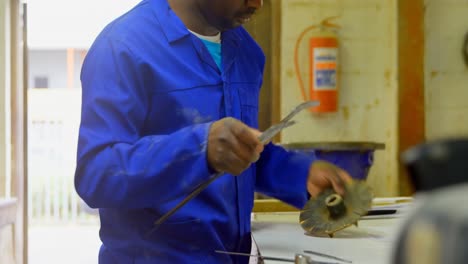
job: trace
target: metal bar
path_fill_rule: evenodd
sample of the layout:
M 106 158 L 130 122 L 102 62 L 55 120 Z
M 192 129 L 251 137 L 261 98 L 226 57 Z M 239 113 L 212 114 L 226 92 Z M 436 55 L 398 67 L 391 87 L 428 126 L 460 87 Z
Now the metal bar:
M 336 260 L 348 263 L 352 263 L 352 261 L 350 260 L 345 259 L 330 255 L 322 253 L 309 250 L 304 250 L 303 252 L 305 253 L 314 255 L 327 258 Z
M 189 201 L 196 196 L 215 180 L 224 174 L 223 172 L 220 172 L 215 174 L 211 178 L 200 185 L 191 193 L 173 208 L 155 222 L 155 225 L 158 226 L 162 224 L 166 220 Z M 154 228 L 150 234 L 156 230 Z
M 293 259 L 284 258 L 276 257 L 270 257 L 259 255 L 255 255 L 246 253 L 234 252 L 223 251 L 215 250 L 216 253 L 222 254 L 235 255 L 244 256 L 248 256 L 262 259 L 263 260 L 267 260 L 278 261 L 294 263 L 296 261 Z

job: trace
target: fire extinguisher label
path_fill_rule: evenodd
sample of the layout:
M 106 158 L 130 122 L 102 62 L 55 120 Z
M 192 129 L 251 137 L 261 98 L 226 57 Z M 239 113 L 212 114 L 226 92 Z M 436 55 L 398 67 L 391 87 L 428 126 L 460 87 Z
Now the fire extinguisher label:
M 337 48 L 314 48 L 313 57 L 313 64 L 314 69 L 313 73 L 314 85 L 315 90 L 337 90 L 337 56 L 338 52 Z

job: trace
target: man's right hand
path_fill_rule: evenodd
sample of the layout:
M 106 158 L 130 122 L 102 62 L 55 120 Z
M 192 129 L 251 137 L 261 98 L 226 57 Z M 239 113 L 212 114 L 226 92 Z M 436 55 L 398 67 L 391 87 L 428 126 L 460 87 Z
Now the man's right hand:
M 239 175 L 253 163 L 257 161 L 264 147 L 258 138 L 260 136 L 261 132 L 248 126 L 240 121 L 233 118 L 224 118 L 213 123 L 209 132 L 207 150 L 207 156 L 208 162 L 211 168 L 218 172 L 225 172 L 234 175 Z

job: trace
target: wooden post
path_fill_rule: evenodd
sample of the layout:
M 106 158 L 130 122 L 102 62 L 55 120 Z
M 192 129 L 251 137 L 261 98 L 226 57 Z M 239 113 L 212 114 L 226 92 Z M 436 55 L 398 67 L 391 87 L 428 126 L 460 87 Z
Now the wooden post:
M 12 148 L 11 161 L 12 167 L 11 171 L 12 185 L 12 194 L 17 200 L 17 206 L 16 219 L 14 227 L 15 239 L 15 257 L 18 264 L 22 263 L 27 264 L 27 180 L 26 176 L 27 166 L 26 158 L 27 148 L 26 142 L 27 134 L 27 119 L 26 115 L 27 111 L 26 95 L 27 71 L 25 66 L 27 63 L 25 58 L 27 50 L 26 45 L 26 15 L 25 4 L 20 0 L 11 0 L 11 64 L 11 99 L 11 144 Z
M 272 53 L 271 62 L 271 85 L 272 89 L 271 94 L 272 98 L 271 107 L 271 121 L 273 125 L 281 121 L 281 116 L 281 34 L 282 30 L 281 26 L 282 20 L 281 22 L 282 12 L 281 14 L 282 6 L 282 0 L 272 0 L 271 11 L 272 15 L 270 21 L 272 25 L 271 40 L 271 55 Z M 275 142 L 281 142 L 281 133 L 272 140 Z
M 259 126 L 260 130 L 265 130 L 273 124 L 279 122 L 281 118 L 280 99 L 280 73 L 281 29 L 281 0 L 267 0 L 263 2 L 263 6 L 253 20 L 245 25 L 245 27 L 262 48 L 266 57 L 266 62 L 264 72 L 262 89 L 260 94 L 259 115 Z M 280 136 L 277 136 L 274 141 L 279 141 Z
M 398 65 L 399 105 L 398 110 L 399 130 L 398 153 L 400 154 L 414 145 L 422 143 L 425 139 L 425 100 L 424 77 L 424 55 L 425 51 L 424 16 L 424 0 L 398 0 Z M 413 191 L 407 174 L 403 166 L 400 161 L 399 170 L 400 195 L 410 195 Z
M 10 1 L 1 1 L 0 4 L 0 197 L 10 196 L 10 180 L 8 161 L 9 163 L 9 144 L 8 139 L 10 132 L 8 131 L 9 127 L 9 102 L 8 98 L 10 97 L 10 67 L 9 63 L 10 49 Z

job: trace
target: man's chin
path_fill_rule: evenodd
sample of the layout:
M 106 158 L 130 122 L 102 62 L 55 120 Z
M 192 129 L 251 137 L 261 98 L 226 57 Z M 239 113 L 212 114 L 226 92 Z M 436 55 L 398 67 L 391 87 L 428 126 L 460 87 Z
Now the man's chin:
M 220 31 L 224 31 L 236 28 L 243 25 L 242 23 L 237 21 L 233 21 L 233 22 L 229 24 L 225 24 L 222 30 Z

